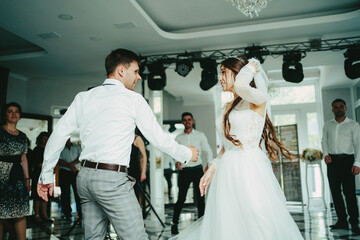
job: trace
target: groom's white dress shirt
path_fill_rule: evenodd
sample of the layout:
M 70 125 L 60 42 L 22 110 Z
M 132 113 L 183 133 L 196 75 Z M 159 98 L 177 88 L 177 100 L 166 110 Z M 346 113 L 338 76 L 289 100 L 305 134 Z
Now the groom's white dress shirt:
M 74 131 L 79 130 L 82 151 L 79 159 L 97 162 L 129 166 L 131 149 L 131 145 L 134 139 L 134 130 L 136 125 L 142 133 L 155 147 L 171 156 L 177 160 L 185 163 L 190 161 L 192 154 L 190 149 L 177 143 L 172 137 L 164 132 L 154 116 L 153 112 L 144 98 L 139 94 L 126 88 L 121 82 L 115 79 L 106 79 L 103 85 L 92 89 L 88 91 L 77 94 L 75 98 L 67 110 L 64 116 L 60 119 L 47 143 L 45 150 L 43 168 L 39 180 L 45 184 L 53 182 L 53 169 L 58 161 L 61 152 L 67 140 Z

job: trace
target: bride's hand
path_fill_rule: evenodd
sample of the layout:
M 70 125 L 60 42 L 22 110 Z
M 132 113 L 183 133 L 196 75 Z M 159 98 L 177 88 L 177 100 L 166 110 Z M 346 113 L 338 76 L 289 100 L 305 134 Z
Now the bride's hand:
M 214 164 L 209 167 L 209 168 L 205 173 L 201 179 L 199 185 L 199 187 L 201 195 L 202 196 L 206 195 L 207 189 L 211 181 L 215 171 L 215 166 Z
M 259 61 L 254 59 L 250 59 L 248 64 L 246 65 L 251 68 L 254 73 L 255 75 L 255 73 L 260 71 L 258 67 Z

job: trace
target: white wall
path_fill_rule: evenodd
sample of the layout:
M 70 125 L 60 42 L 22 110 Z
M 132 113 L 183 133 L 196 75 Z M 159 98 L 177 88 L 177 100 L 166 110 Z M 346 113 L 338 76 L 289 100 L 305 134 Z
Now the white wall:
M 104 79 L 95 80 L 83 79 L 78 78 L 70 83 L 70 85 L 68 81 L 56 80 L 50 81 L 46 79 L 40 79 L 28 81 L 27 92 L 27 112 L 32 113 L 47 115 L 51 115 L 51 106 L 69 106 L 78 92 L 85 91 L 90 87 L 99 85 L 103 83 Z
M 172 95 L 166 91 L 164 91 L 163 94 L 163 119 L 166 120 L 181 120 L 181 116 L 184 103 L 182 100 L 178 100 Z
M 19 78 L 10 74 L 9 77 L 8 81 L 7 96 L 6 102 L 15 102 L 19 103 L 22 107 L 23 112 L 28 112 L 27 105 L 27 83 L 26 79 Z

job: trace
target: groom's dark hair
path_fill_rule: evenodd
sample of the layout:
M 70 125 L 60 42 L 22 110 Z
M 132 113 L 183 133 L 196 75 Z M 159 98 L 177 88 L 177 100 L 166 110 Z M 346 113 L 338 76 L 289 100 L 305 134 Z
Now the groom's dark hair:
M 135 61 L 136 62 L 140 65 L 140 57 L 135 53 L 129 50 L 120 48 L 115 50 L 114 50 L 107 56 L 105 61 L 105 65 L 107 76 L 114 72 L 114 71 L 118 65 L 123 64 L 127 69 L 131 63 Z

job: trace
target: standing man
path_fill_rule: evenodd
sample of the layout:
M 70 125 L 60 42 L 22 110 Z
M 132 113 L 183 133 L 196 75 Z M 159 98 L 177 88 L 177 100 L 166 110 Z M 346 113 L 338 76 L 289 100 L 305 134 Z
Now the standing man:
M 71 143 L 70 138 L 66 141 L 65 147 L 60 154 L 59 165 L 60 163 L 59 179 L 59 183 L 61 190 L 61 202 L 63 210 L 66 220 L 71 220 L 72 215 L 71 214 L 72 210 L 71 207 L 70 196 L 71 198 L 70 189 L 71 185 L 74 193 L 74 194 L 78 216 L 79 219 L 81 219 L 82 215 L 79 194 L 78 196 L 76 185 L 76 177 L 78 173 L 80 167 L 80 163 L 79 159 L 81 152 L 80 146 Z
M 332 111 L 335 115 L 335 119 L 326 122 L 323 129 L 322 145 L 327 166 L 327 171 L 328 179 L 338 220 L 336 224 L 329 226 L 333 229 L 348 229 L 347 214 L 350 216 L 349 221 L 351 225 L 352 232 L 360 234 L 360 230 L 358 224 L 359 213 L 355 191 L 355 175 L 359 174 L 360 170 L 360 127 L 358 123 L 346 117 L 346 111 L 347 109 L 345 101 L 341 99 L 337 99 L 332 102 Z M 344 202 L 342 197 L 341 189 L 342 189 L 346 200 L 347 212 L 346 214 Z
M 176 166 L 179 171 L 179 176 L 178 180 L 179 192 L 178 199 L 176 203 L 174 208 L 173 223 L 171 230 L 172 234 L 178 234 L 178 223 L 180 214 L 186 199 L 187 192 L 192 181 L 195 193 L 195 200 L 197 204 L 198 212 L 198 217 L 203 216 L 205 207 L 204 197 L 201 197 L 200 193 L 199 184 L 200 180 L 204 173 L 202 163 L 201 154 L 203 150 L 206 153 L 208 162 L 209 164 L 213 159 L 213 154 L 206 137 L 204 133 L 201 132 L 194 129 L 195 121 L 192 114 L 188 112 L 184 112 L 182 115 L 182 122 L 185 128 L 183 133 L 179 134 L 176 138 L 177 142 L 184 145 L 192 145 L 196 147 L 199 151 L 199 161 L 184 165 L 180 162 L 176 162 Z
M 177 144 L 168 134 L 164 133 L 151 109 L 144 98 L 139 94 L 133 91 L 136 84 L 141 78 L 139 74 L 139 65 L 140 59 L 134 52 L 124 49 L 118 49 L 113 51 L 106 57 L 105 66 L 108 78 L 104 82 L 102 86 L 95 87 L 88 91 L 79 93 L 75 98 L 64 115 L 59 121 L 45 148 L 43 168 L 38 182 L 38 193 L 46 202 L 48 191 L 52 196 L 54 186 L 53 181 L 53 170 L 66 141 L 74 131 L 79 130 L 82 147 L 80 158 L 82 166 L 77 177 L 77 187 L 81 202 L 85 239 L 104 240 L 109 219 L 120 239 L 135 240 L 148 240 L 145 230 L 140 207 L 133 190 L 133 183 L 127 173 L 130 159 L 131 146 L 134 139 L 134 132 L 136 126 L 152 144 L 162 151 L 166 152 L 174 158 L 184 163 L 197 160 L 198 152 L 194 147 L 187 147 Z

